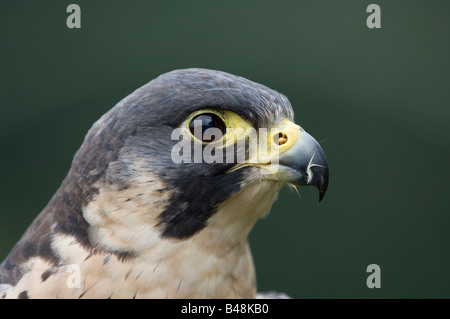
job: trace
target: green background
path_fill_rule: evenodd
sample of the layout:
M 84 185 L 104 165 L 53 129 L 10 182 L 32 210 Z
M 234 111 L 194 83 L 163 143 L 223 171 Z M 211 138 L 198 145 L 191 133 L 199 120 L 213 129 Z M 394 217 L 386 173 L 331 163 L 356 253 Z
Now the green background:
M 330 164 L 330 186 L 324 201 L 318 205 L 316 190 L 300 188 L 301 199 L 287 188 L 282 191 L 269 216 L 257 224 L 250 237 L 256 267 L 259 290 L 279 290 L 298 298 L 450 298 L 450 215 L 448 191 L 449 168 L 450 68 L 450 1 L 375 1 L 381 8 L 381 29 L 368 29 L 366 7 L 374 1 L 311 1 L 34 1 L 0 1 L 0 261 L 4 258 L 34 217 L 46 204 L 68 171 L 72 157 L 92 123 L 129 93 L 160 74 L 177 68 L 198 67 L 217 69 L 240 75 L 273 88 L 287 95 L 295 109 L 297 121 L 322 144 Z M 81 29 L 68 29 L 66 7 L 73 2 L 81 6 Z M 381 266 L 381 289 L 368 289 L 366 266 L 375 263 Z

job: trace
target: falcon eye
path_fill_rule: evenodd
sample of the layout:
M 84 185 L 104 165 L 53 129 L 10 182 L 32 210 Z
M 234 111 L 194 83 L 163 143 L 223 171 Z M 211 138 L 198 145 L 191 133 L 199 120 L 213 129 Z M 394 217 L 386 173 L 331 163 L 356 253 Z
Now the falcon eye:
M 205 113 L 196 116 L 190 121 L 189 125 L 189 129 L 193 136 L 194 136 L 199 140 L 203 142 L 210 143 L 219 140 L 226 132 L 226 125 L 222 119 L 218 115 L 211 113 Z

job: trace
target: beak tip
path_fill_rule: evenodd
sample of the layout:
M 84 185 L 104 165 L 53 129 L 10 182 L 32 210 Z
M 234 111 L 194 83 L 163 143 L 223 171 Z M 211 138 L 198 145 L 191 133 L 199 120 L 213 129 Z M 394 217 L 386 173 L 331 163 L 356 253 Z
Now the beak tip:
M 318 202 L 320 203 L 323 199 L 325 195 L 325 191 L 319 191 L 319 197 Z
M 328 185 L 328 177 L 329 175 L 328 170 L 328 166 L 324 175 L 321 182 L 317 187 L 319 191 L 319 198 L 318 202 L 321 202 L 325 195 L 327 191 Z
M 324 189 L 319 189 L 319 204 L 325 196 L 326 191 L 327 193 L 326 188 Z

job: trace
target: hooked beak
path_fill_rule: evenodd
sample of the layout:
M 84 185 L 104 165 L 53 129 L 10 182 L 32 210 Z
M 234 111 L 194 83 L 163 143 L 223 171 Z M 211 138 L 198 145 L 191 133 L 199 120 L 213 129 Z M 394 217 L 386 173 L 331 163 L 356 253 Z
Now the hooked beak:
M 303 130 L 294 145 L 289 150 L 279 155 L 279 169 L 276 174 L 279 179 L 286 182 L 301 186 L 315 186 L 319 192 L 319 202 L 324 198 L 328 185 L 329 173 L 327 161 L 324 151 L 319 144 L 311 135 L 304 131 Z
M 277 130 L 275 134 L 272 134 L 272 139 L 278 148 L 278 156 L 272 158 L 269 170 L 276 178 L 280 182 L 292 184 L 300 186 L 315 186 L 319 192 L 319 203 L 323 198 L 327 190 L 329 177 L 329 172 L 327 160 L 324 151 L 318 142 L 309 134 L 299 126 L 292 122 L 285 119 Z

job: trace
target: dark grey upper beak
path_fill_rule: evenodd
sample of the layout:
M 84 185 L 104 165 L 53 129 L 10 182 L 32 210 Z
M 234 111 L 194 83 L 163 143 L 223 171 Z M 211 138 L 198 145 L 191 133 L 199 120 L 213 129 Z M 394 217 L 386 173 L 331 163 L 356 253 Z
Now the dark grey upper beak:
M 319 203 L 325 195 L 328 186 L 329 172 L 327 160 L 324 151 L 318 142 L 308 133 L 302 130 L 302 131 L 294 145 L 287 151 L 281 154 L 279 158 L 279 164 L 289 170 L 287 182 L 301 186 L 314 186 L 318 188 L 319 192 Z

